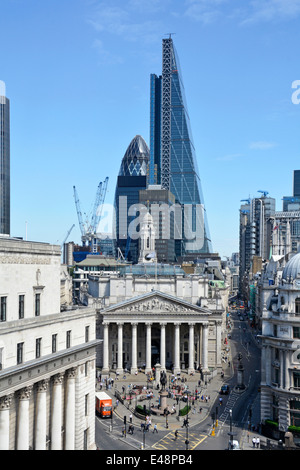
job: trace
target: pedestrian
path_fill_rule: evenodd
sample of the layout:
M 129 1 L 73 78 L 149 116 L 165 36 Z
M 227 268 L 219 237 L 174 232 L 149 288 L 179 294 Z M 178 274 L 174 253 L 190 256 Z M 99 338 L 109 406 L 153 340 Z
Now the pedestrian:
M 175 430 L 175 434 L 174 432 L 175 436 L 175 440 L 177 440 L 178 434 L 178 430 Z
M 256 439 L 254 436 L 252 440 L 253 448 L 255 448 L 256 443 Z
M 202 410 L 202 407 L 200 407 L 199 411 L 201 414 Z
M 130 414 L 129 420 L 130 418 L 130 423 L 132 423 L 132 417 L 133 419 L 132 414 Z
M 260 440 L 258 436 L 256 439 L 256 447 L 259 448 L 260 442 Z
M 155 432 L 158 433 L 157 426 L 157 424 L 154 424 L 153 433 Z

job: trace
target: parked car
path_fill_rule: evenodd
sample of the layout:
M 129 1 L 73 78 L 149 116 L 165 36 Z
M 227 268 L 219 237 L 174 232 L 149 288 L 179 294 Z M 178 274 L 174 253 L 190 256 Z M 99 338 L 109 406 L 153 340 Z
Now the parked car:
M 225 395 L 229 394 L 229 385 L 226 385 L 226 384 L 222 386 L 220 392 L 220 394 L 227 394 Z

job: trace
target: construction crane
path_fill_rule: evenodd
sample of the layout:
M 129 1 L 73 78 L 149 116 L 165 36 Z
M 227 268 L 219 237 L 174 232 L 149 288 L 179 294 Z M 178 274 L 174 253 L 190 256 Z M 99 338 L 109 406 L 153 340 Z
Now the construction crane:
M 81 237 L 83 245 L 93 240 L 96 236 L 97 227 L 101 217 L 102 211 L 107 189 L 108 182 L 109 178 L 107 176 L 104 182 L 100 182 L 97 188 L 96 196 L 92 213 L 91 221 L 90 223 L 87 217 L 85 224 L 83 221 L 82 215 L 79 198 L 75 186 L 73 186 L 75 202 L 80 229 L 81 233 Z
M 92 212 L 91 231 L 92 233 L 96 233 L 97 229 L 97 227 L 101 218 L 103 207 L 103 205 L 106 195 L 108 181 L 108 177 L 107 176 L 103 183 L 99 183 L 94 205 L 93 214 Z
M 64 244 L 68 238 L 71 232 L 75 226 L 75 225 L 74 223 L 67 233 L 66 237 L 65 238 L 61 244 L 61 246 L 62 248 Z
M 247 202 L 245 203 L 250 204 L 251 200 L 250 197 L 249 199 L 244 199 L 239 201 L 242 202 Z
M 75 185 L 73 187 L 75 202 L 77 213 L 79 225 L 82 237 L 84 236 L 85 232 L 84 226 L 82 218 L 82 214 L 80 206 L 80 204 Z
M 265 197 L 270 193 L 267 191 L 263 190 L 259 190 L 257 191 L 263 194 L 263 197 Z

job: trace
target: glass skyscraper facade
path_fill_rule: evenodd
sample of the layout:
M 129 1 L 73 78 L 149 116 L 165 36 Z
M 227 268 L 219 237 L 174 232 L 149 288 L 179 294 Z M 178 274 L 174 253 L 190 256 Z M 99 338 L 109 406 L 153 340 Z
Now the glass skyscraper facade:
M 139 204 L 139 191 L 145 189 L 147 185 L 149 158 L 149 149 L 143 138 L 138 134 L 130 143 L 126 151 L 122 160 L 116 186 L 114 207 L 115 211 L 115 237 L 116 249 L 120 249 L 126 259 L 133 263 L 137 263 L 139 254 L 139 239 L 131 239 L 128 233 L 128 229 L 131 222 L 133 222 L 137 215 L 128 215 L 129 208 L 136 204 Z
M 5 92 L 5 86 L 4 82 L 0 81 L 0 234 L 10 235 L 10 104 Z
M 162 188 L 169 190 L 174 194 L 176 202 L 183 206 L 182 227 L 182 240 L 177 240 L 176 247 L 176 252 L 178 256 L 193 252 L 212 253 L 212 247 L 199 174 L 186 103 L 183 83 L 177 54 L 171 37 L 163 40 L 162 67 L 162 76 L 152 74 L 150 78 L 150 151 L 149 184 L 161 184 Z M 200 233 L 202 234 L 196 243 L 192 241 L 192 234 Z

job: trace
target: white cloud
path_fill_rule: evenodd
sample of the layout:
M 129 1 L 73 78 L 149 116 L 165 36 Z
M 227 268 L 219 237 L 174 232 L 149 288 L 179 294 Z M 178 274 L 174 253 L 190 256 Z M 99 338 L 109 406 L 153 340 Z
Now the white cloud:
M 260 150 L 265 150 L 276 147 L 278 145 L 274 142 L 264 141 L 256 141 L 251 143 L 250 143 L 249 147 L 251 148 L 249 149 Z
M 300 0 L 251 0 L 247 1 L 243 0 L 186 0 L 185 3 L 186 8 L 185 12 L 185 16 L 196 21 L 204 23 L 209 23 L 220 17 L 223 19 L 232 19 L 239 22 L 242 25 L 259 23 L 260 22 L 269 22 L 293 20 L 300 15 Z
M 300 13 L 300 0 L 252 0 L 250 3 L 250 7 L 247 13 L 246 17 L 242 22 L 242 24 L 248 24 L 262 22 L 266 22 L 283 21 L 295 19 Z
M 217 19 L 222 13 L 220 6 L 223 4 L 228 2 L 228 0 L 186 0 L 186 5 L 185 16 L 193 20 L 201 22 L 205 24 L 211 23 Z
M 104 3 L 97 6 L 90 15 L 88 21 L 98 33 L 107 33 L 122 36 L 125 40 L 134 41 L 152 42 L 157 39 L 160 30 L 159 21 L 156 19 L 150 20 L 150 14 L 145 16 L 145 12 L 141 8 L 141 2 L 138 11 L 136 5 L 136 0 L 131 0 L 128 2 L 124 2 L 122 7 L 115 5 Z M 153 9 L 156 5 L 156 0 L 154 3 L 148 4 L 148 11 L 149 11 L 151 4 Z
M 242 155 L 244 154 L 238 153 L 234 154 L 230 154 L 220 157 L 219 157 L 215 160 L 222 161 L 232 161 L 238 159 L 236 158 L 240 158 L 244 156 Z
M 103 43 L 100 39 L 96 39 L 93 44 L 93 46 L 97 51 L 100 58 L 100 62 L 102 63 L 109 64 L 120 64 L 124 62 L 123 58 L 114 54 L 113 54 L 106 49 L 105 48 Z

